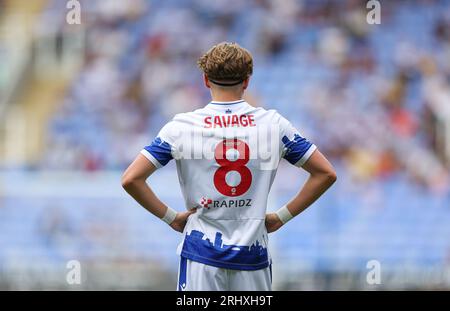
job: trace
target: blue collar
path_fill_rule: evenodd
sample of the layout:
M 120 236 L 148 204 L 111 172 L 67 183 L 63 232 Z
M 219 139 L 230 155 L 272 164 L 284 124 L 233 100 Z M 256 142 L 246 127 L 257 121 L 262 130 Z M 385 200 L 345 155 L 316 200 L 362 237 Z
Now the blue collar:
M 219 101 L 211 101 L 210 104 L 217 105 L 231 105 L 238 104 L 244 102 L 245 102 L 242 98 L 241 100 L 233 101 L 227 101 L 223 102 Z

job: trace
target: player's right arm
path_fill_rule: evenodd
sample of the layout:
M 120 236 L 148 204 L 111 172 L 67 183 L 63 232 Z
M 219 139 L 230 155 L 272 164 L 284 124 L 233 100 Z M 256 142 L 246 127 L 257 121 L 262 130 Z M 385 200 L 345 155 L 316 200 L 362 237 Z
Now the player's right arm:
M 143 207 L 148 211 L 157 217 L 165 220 L 170 212 L 170 208 L 159 199 L 148 185 L 146 181 L 149 176 L 158 168 L 144 156 L 140 153 L 137 157 L 126 170 L 122 177 L 122 185 L 126 192 L 131 196 Z M 182 232 L 186 224 L 187 218 L 196 211 L 193 209 L 185 212 L 179 212 L 174 215 L 174 219 L 167 222 L 171 227 L 178 232 Z
M 148 146 L 144 148 L 141 152 L 125 171 L 122 177 L 122 185 L 126 192 L 131 196 L 143 207 L 152 214 L 166 222 L 175 230 L 182 233 L 188 218 L 196 209 L 185 212 L 178 213 L 163 203 L 154 193 L 147 183 L 147 178 L 158 169 L 167 164 L 172 158 L 172 148 L 174 144 L 173 138 L 171 134 L 171 123 L 168 123 L 160 132 L 155 140 Z

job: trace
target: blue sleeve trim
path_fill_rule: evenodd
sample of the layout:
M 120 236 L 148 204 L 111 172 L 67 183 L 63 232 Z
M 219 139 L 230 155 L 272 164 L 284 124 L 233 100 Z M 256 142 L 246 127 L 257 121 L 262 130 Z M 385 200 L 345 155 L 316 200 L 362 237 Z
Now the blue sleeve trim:
M 161 165 L 162 166 L 166 165 L 169 161 L 173 159 L 172 155 L 171 150 L 172 149 L 170 144 L 164 141 L 159 137 L 156 137 L 150 145 L 145 147 L 144 150 L 145 150 L 153 156 L 153 158 L 157 160 Z
M 297 134 L 296 133 L 291 141 L 287 136 L 282 137 L 282 141 L 285 147 L 286 153 L 285 151 L 284 157 L 288 162 L 294 165 L 299 162 L 308 151 L 313 144 L 306 139 Z

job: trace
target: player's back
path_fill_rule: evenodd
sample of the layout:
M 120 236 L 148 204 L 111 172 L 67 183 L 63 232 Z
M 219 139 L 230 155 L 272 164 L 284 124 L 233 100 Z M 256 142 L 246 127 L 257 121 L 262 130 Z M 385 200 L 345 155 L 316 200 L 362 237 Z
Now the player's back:
M 189 217 L 184 232 L 184 238 L 178 249 L 183 257 L 206 264 L 218 267 L 243 270 L 255 270 L 267 267 L 270 261 L 267 249 L 268 240 L 265 222 L 268 195 L 280 160 L 283 157 L 293 164 L 302 166 L 316 147 L 299 135 L 289 122 L 274 110 L 253 107 L 243 100 L 232 102 L 212 102 L 203 108 L 195 111 L 178 115 L 162 129 L 155 142 L 144 150 L 147 156 L 156 158 L 162 166 L 167 162 L 167 150 L 176 161 L 179 179 L 187 208 L 197 208 L 197 212 Z

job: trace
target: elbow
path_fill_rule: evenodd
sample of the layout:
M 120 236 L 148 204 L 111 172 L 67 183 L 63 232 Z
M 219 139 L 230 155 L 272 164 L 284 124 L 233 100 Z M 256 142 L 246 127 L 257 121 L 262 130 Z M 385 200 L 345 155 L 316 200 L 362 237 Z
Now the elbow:
M 135 184 L 136 183 L 136 179 L 126 174 L 124 174 L 121 179 L 121 182 L 123 189 L 128 190 L 132 188 Z
M 337 179 L 337 175 L 335 170 L 333 169 L 331 170 L 330 170 L 326 173 L 326 177 L 327 181 L 330 185 L 330 186 L 335 183 Z

